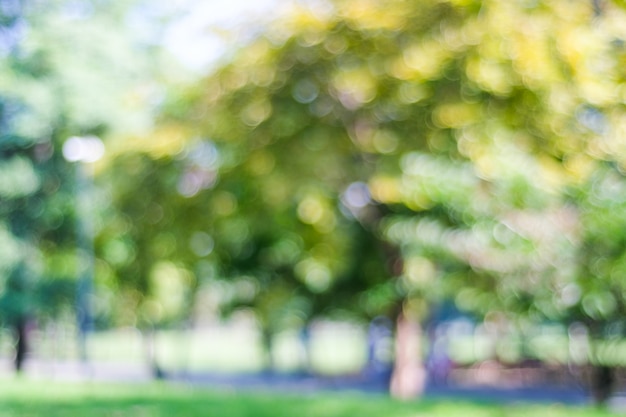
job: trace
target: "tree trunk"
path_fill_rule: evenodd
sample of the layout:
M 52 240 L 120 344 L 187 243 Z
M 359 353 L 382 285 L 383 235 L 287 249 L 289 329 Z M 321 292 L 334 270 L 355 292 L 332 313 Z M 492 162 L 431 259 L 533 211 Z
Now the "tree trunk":
M 423 366 L 421 341 L 422 337 L 422 329 L 419 321 L 407 315 L 401 311 L 397 318 L 396 326 L 395 349 L 395 362 L 391 378 L 390 389 L 390 393 L 392 397 L 405 400 L 420 396 L 424 392 L 425 386 L 425 371 Z
M 310 324 L 307 323 L 301 328 L 299 333 L 300 351 L 300 363 L 301 371 L 308 374 L 312 373 L 313 369 L 312 365 L 311 336 L 311 331 Z
M 603 323 L 594 320 L 586 324 L 589 331 L 589 338 L 591 342 L 591 357 L 592 359 L 590 372 L 588 378 L 591 394 L 595 404 L 599 406 L 604 406 L 612 395 L 615 388 L 615 369 L 607 365 L 598 363 L 599 352 L 598 341 L 602 339 L 604 331 Z
M 275 363 L 273 357 L 273 340 L 274 332 L 265 326 L 264 325 L 261 331 L 263 353 L 265 358 L 265 369 L 270 372 L 274 372 L 275 368 Z
M 28 348 L 27 331 L 27 320 L 24 318 L 18 318 L 15 323 L 16 351 L 14 362 L 14 366 L 15 370 L 19 373 L 22 371 L 24 363 Z
M 156 332 L 153 328 L 142 331 L 141 334 L 143 335 L 146 357 L 151 372 L 154 379 L 160 380 L 165 378 L 165 373 L 158 363 L 156 352 L 156 340 L 155 334 Z
M 597 365 L 592 368 L 591 377 L 591 391 L 595 403 L 601 406 L 605 405 L 608 400 L 611 396 L 615 387 L 615 371 L 613 367 L 602 365 Z

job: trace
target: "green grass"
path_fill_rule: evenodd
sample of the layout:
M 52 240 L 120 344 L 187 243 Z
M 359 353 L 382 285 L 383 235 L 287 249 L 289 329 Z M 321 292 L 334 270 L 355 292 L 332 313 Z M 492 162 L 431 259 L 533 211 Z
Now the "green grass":
M 144 385 L 87 383 L 73 383 L 16 378 L 0 380 L 0 417 L 29 417 L 33 416 L 54 417 L 86 416 L 93 417 L 158 417 L 193 416 L 213 417 L 423 417 L 430 416 L 459 417 L 525 417 L 530 416 L 553 417 L 585 417 L 618 415 L 594 408 L 573 408 L 560 405 L 513 405 L 509 406 L 448 400 L 427 400 L 407 402 L 394 401 L 384 396 L 357 394 L 350 394 L 282 395 L 275 393 L 239 393 L 231 391 L 218 391 L 167 384 L 148 384 Z

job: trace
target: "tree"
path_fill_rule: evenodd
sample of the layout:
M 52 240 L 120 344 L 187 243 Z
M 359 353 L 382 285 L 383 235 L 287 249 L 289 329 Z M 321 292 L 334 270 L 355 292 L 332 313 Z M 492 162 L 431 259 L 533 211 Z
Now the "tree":
M 0 12 L 0 55 L 0 167 L 3 177 L 0 193 L 0 225 L 4 247 L 12 248 L 2 263 L 1 281 L 3 290 L 0 305 L 5 323 L 15 329 L 17 351 L 15 365 L 20 370 L 26 350 L 27 323 L 37 318 L 57 318 L 62 310 L 75 310 L 75 291 L 76 279 L 89 254 L 76 250 L 78 213 L 73 202 L 77 193 L 75 169 L 62 156 L 61 147 L 69 136 L 138 130 L 147 118 L 141 106 L 144 100 L 141 88 L 134 85 L 141 75 L 141 56 L 128 40 L 128 32 L 110 30 L 129 6 L 126 2 L 107 8 L 97 2 L 50 2 L 44 7 L 41 3 L 16 1 L 4 2 Z
M 466 1 L 362 1 L 336 1 L 321 9 L 299 9 L 234 54 L 221 68 L 175 99 L 167 110 L 168 121 L 186 126 L 191 136 L 210 138 L 224 159 L 215 188 L 234 196 L 245 229 L 253 250 L 240 252 L 256 272 L 266 270 L 271 283 L 281 282 L 261 253 L 281 237 L 266 238 L 263 230 L 301 235 L 309 228 L 333 236 L 351 237 L 339 224 L 362 227 L 358 238 L 382 257 L 371 280 L 358 264 L 362 253 L 354 253 L 346 269 L 329 269 L 324 290 L 316 295 L 352 308 L 396 315 L 400 329 L 412 329 L 427 316 L 429 304 L 451 291 L 460 306 L 486 314 L 498 311 L 527 313 L 529 317 L 557 318 L 566 312 L 552 296 L 571 280 L 568 244 L 555 235 L 571 229 L 570 207 L 562 201 L 563 191 L 589 177 L 597 160 L 613 154 L 617 141 L 597 134 L 594 119 L 607 117 L 618 128 L 623 118 L 618 87 L 623 84 L 623 34 L 617 29 L 624 18 L 623 10 L 608 2 L 603 6 L 611 10 L 600 14 L 592 2 L 537 4 L 524 2 Z M 412 363 L 412 386 L 399 389 L 404 397 L 419 392 L 419 369 Z M 336 301 L 331 295 L 344 284 L 356 295 Z M 238 267 L 240 258 L 220 257 L 224 265 Z M 347 243 L 344 247 L 359 251 L 357 243 Z
M 623 319 L 625 308 L 623 301 L 624 285 L 623 275 L 624 256 L 623 245 L 624 238 L 622 226 L 624 217 L 622 209 L 624 202 L 620 191 L 625 185 L 623 169 L 620 163 L 615 161 L 601 161 L 587 180 L 570 192 L 568 201 L 575 209 L 577 224 L 572 232 L 574 244 L 571 253 L 575 260 L 569 279 L 562 284 L 558 290 L 555 304 L 562 308 L 566 324 L 582 323 L 589 336 L 591 348 L 589 360 L 593 367 L 590 379 L 592 394 L 597 402 L 604 403 L 609 399 L 615 388 L 615 368 L 622 364 L 608 351 L 601 349 L 602 345 L 610 344 L 624 337 L 624 323 Z

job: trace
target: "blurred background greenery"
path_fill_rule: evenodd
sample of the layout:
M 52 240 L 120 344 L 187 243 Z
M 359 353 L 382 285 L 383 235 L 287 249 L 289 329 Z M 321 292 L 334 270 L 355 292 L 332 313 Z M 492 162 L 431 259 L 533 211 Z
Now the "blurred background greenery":
M 605 401 L 620 380 L 617 370 L 625 365 L 626 233 L 626 9 L 621 1 L 336 0 L 267 4 L 263 17 L 206 22 L 205 42 L 172 41 L 172 30 L 195 14 L 190 1 L 179 8 L 143 1 L 4 1 L 0 5 L 0 316 L 3 325 L 2 352 L 20 370 L 31 359 L 147 361 L 157 376 L 179 370 L 295 370 L 328 373 L 360 372 L 380 365 L 389 370 L 393 395 L 412 398 L 424 390 L 424 369 L 469 367 L 489 360 L 510 367 L 529 359 L 560 365 L 566 374 L 590 367 L 596 400 Z M 176 57 L 193 56 L 204 65 L 186 66 Z

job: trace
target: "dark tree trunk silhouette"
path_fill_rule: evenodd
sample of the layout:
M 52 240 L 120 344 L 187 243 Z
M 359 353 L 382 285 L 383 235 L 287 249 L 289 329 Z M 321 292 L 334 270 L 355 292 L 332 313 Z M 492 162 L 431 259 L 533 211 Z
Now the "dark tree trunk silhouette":
M 28 340 L 27 323 L 27 319 L 23 317 L 19 317 L 14 323 L 14 329 L 16 341 L 16 348 L 14 363 L 14 367 L 17 373 L 22 371 L 28 350 Z
M 164 379 L 166 375 L 162 367 L 159 365 L 156 352 L 156 332 L 154 328 L 150 328 L 142 331 L 144 342 L 146 357 L 149 366 L 152 374 L 152 378 L 159 380 Z
M 613 393 L 615 386 L 615 368 L 605 365 L 597 365 L 592 368 L 590 378 L 591 392 L 595 403 L 601 406 L 605 405 Z

